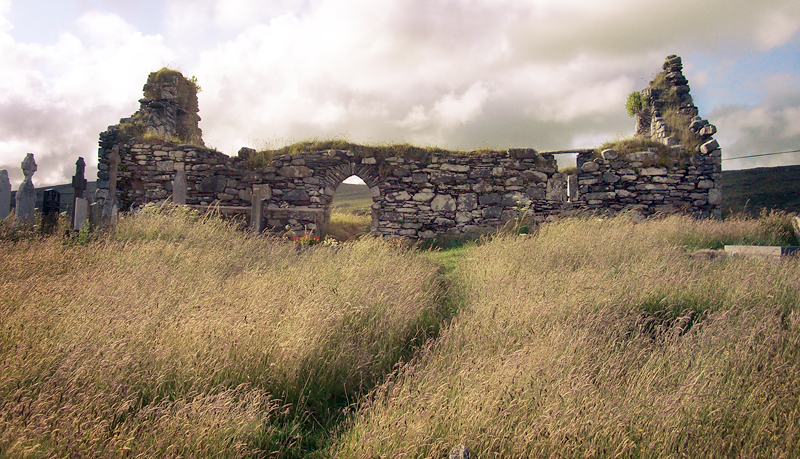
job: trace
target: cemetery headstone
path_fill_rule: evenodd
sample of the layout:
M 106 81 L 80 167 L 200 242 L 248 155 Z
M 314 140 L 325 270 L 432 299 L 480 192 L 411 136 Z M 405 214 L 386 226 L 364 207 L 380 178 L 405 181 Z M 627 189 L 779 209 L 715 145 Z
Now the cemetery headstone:
M 88 211 L 89 207 L 87 198 L 76 198 L 75 203 L 74 212 L 73 229 L 79 231 L 83 229 L 87 223 Z
M 52 234 L 57 226 L 60 207 L 60 193 L 54 189 L 44 190 L 43 196 L 42 215 L 42 224 L 41 229 L 43 234 Z
M 36 193 L 32 178 L 37 169 L 33 153 L 27 153 L 25 158 L 21 164 L 21 168 L 24 175 L 24 179 L 17 191 L 16 196 L 16 217 L 17 225 L 32 226 L 34 222 L 34 213 L 35 209 Z
M 10 212 L 11 196 L 11 184 L 9 179 L 7 170 L 0 170 L 0 221 L 8 216 Z
M 175 179 L 173 183 L 173 203 L 179 205 L 186 205 L 187 189 L 187 179 L 183 163 L 175 163 L 176 171 Z
M 73 195 L 74 195 L 71 215 L 74 215 L 74 203 L 77 199 L 86 197 L 85 193 L 88 183 L 84 176 L 85 174 L 85 162 L 83 158 L 79 157 L 76 163 L 76 172 L 72 179 Z
M 89 222 L 93 227 L 98 228 L 102 225 L 102 219 L 103 205 L 99 202 L 93 202 L 89 207 Z
M 102 218 L 103 222 L 113 222 L 116 216 L 116 191 L 118 167 L 120 163 L 119 146 L 115 145 L 109 158 L 109 170 L 108 195 L 105 200 L 102 210 Z

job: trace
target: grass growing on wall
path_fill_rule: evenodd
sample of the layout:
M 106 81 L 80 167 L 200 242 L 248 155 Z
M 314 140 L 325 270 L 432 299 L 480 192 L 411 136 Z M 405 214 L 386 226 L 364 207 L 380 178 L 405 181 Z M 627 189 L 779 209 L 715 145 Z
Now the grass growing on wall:
M 680 108 L 681 104 L 692 103 L 691 95 L 687 101 L 682 102 L 677 93 L 672 89 L 673 87 L 666 77 L 666 72 L 659 72 L 648 87 L 660 90 L 659 98 L 664 101 L 664 105 L 662 109 L 662 116 L 672 134 L 678 138 L 680 142 L 687 150 L 688 154 L 693 154 L 697 152 L 702 140 L 693 132 L 688 128 L 693 118 L 680 112 Z
M 653 140 L 645 136 L 634 135 L 629 137 L 620 138 L 606 141 L 599 146 L 595 151 L 595 155 L 598 156 L 606 149 L 612 149 L 621 154 L 625 154 L 654 149 L 657 154 L 662 155 L 669 155 L 668 149 L 663 143 Z
M 485 146 L 469 151 L 449 150 L 434 146 L 417 146 L 407 143 L 374 143 L 362 144 L 354 143 L 342 136 L 323 138 L 314 138 L 290 143 L 278 148 L 273 148 L 268 144 L 255 154 L 245 159 L 245 164 L 251 168 L 267 167 L 275 157 L 282 155 L 294 155 L 311 152 L 330 150 L 345 150 L 353 152 L 357 156 L 369 156 L 381 158 L 395 157 L 412 158 L 418 160 L 425 160 L 434 154 L 449 156 L 461 156 L 478 155 L 492 153 L 503 153 L 503 151 L 496 150 L 489 146 Z

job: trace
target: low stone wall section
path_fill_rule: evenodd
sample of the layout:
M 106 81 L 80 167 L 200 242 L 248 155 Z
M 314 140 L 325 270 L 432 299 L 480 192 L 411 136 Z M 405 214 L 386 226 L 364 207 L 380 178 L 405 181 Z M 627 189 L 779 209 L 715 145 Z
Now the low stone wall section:
M 699 153 L 688 157 L 663 157 L 651 151 L 637 152 L 622 156 L 613 150 L 606 150 L 600 156 L 592 158 L 591 154 L 585 153 L 578 156 L 577 192 L 572 199 L 574 205 L 582 209 L 620 211 L 625 209 L 644 214 L 685 212 L 699 218 L 722 218 L 721 163 L 721 151 L 716 141 L 712 140 L 702 145 Z
M 120 159 L 118 174 L 118 199 L 123 209 L 170 198 L 177 167 L 185 170 L 187 182 L 186 205 L 240 207 L 242 216 L 248 216 L 254 186 L 262 187 L 262 217 L 267 228 L 319 233 L 328 219 L 335 190 L 344 179 L 354 174 L 366 182 L 372 193 L 372 231 L 378 235 L 420 238 L 488 231 L 524 216 L 541 220 L 550 215 L 584 210 L 605 211 L 631 210 L 642 215 L 683 211 L 699 217 L 719 217 L 721 196 L 719 185 L 721 153 L 714 140 L 702 146 L 700 154 L 684 159 L 662 158 L 650 151 L 621 156 L 611 149 L 598 156 L 589 150 L 578 151 L 578 169 L 574 175 L 559 174 L 555 154 L 527 149 L 511 149 L 505 152 L 457 155 L 432 154 L 417 158 L 399 157 L 342 150 L 331 150 L 275 157 L 269 166 L 251 170 L 241 160 L 200 146 L 165 142 L 154 144 L 118 144 L 111 130 L 101 137 L 98 196 L 107 191 L 110 148 L 118 148 Z

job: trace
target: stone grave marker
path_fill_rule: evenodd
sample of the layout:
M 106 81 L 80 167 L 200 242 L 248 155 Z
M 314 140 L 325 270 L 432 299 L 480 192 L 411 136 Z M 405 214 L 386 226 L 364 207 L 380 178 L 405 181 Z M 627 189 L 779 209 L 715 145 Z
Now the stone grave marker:
M 10 212 L 11 196 L 11 186 L 7 170 L 0 170 L 0 221 L 8 216 Z
M 76 163 L 76 172 L 72 179 L 73 195 L 73 202 L 70 208 L 70 217 L 72 217 L 73 227 L 75 224 L 75 208 L 77 199 L 84 198 L 88 183 L 84 176 L 85 174 L 85 163 L 83 158 L 79 157 Z
M 173 182 L 173 203 L 179 205 L 185 205 L 187 196 L 187 179 L 183 163 L 178 162 L 175 163 L 176 173 L 175 179 Z
M 87 223 L 88 211 L 89 207 L 87 198 L 76 198 L 74 206 L 74 212 L 73 229 L 79 231 L 83 229 Z
M 24 179 L 17 191 L 16 196 L 16 221 L 18 226 L 32 226 L 34 222 L 34 216 L 36 197 L 36 193 L 32 178 L 37 169 L 33 153 L 27 153 L 25 158 L 21 164 L 21 168 L 24 175 Z
M 44 191 L 43 196 L 42 215 L 42 224 L 41 229 L 43 234 L 52 234 L 56 227 L 57 227 L 60 207 L 60 193 L 54 189 L 49 189 Z
M 118 167 L 120 163 L 119 146 L 115 145 L 109 158 L 109 170 L 108 191 L 108 195 L 105 199 L 102 210 L 102 219 L 103 223 L 113 223 L 116 217 L 116 192 Z

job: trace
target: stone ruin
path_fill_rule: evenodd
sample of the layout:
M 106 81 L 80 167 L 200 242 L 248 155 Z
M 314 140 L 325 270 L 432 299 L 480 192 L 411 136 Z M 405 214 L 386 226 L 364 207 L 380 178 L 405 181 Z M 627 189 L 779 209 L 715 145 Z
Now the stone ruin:
M 171 198 L 187 205 L 216 208 L 249 219 L 254 228 L 320 233 L 328 220 L 336 187 L 351 174 L 362 178 L 372 192 L 372 233 L 388 237 L 428 238 L 487 231 L 518 220 L 523 214 L 538 219 L 584 211 L 628 211 L 644 216 L 660 213 L 683 212 L 701 218 L 721 218 L 721 149 L 712 137 L 717 129 L 697 117 L 679 57 L 668 56 L 660 87 L 644 90 L 647 102 L 637 116 L 637 133 L 659 141 L 665 147 L 623 154 L 616 151 L 570 150 L 542 152 L 529 148 L 514 148 L 506 151 L 459 153 L 420 151 L 416 154 L 394 156 L 383 149 L 358 147 L 341 150 L 308 151 L 295 155 L 279 155 L 262 167 L 247 167 L 245 157 L 253 151 L 243 148 L 239 157 L 231 157 L 203 146 L 197 113 L 196 85 L 176 72 L 163 70 L 149 75 L 139 112 L 100 134 L 97 205 L 108 210 L 115 203 L 125 210 Z M 688 127 L 698 144 L 690 149 L 680 143 L 680 126 L 670 126 L 661 112 L 676 100 L 682 101 L 677 110 Z M 572 175 L 559 172 L 556 155 L 577 152 L 577 169 Z

